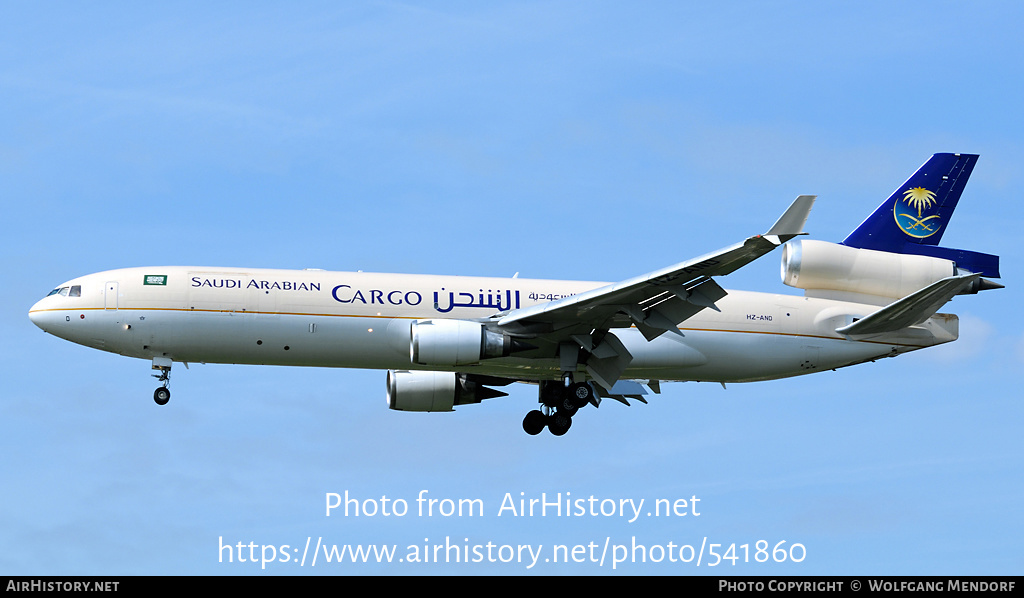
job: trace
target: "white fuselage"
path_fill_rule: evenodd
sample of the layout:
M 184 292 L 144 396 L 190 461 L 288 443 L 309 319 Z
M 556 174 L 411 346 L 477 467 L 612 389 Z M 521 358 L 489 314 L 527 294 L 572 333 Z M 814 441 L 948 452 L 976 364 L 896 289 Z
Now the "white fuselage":
M 556 379 L 561 375 L 557 356 L 548 347 L 452 368 L 415 365 L 410 358 L 410 328 L 415 320 L 446 318 L 478 320 L 506 310 L 528 307 L 604 285 L 594 282 L 293 270 L 187 267 L 149 267 L 107 271 L 67 281 L 62 287 L 81 287 L 79 296 L 56 292 L 31 307 L 30 318 L 43 330 L 76 343 L 144 360 L 161 357 L 182 362 L 283 365 L 408 370 L 449 370 L 529 380 Z M 955 340 L 957 336 L 957 316 L 938 314 L 918 326 L 866 339 L 848 340 L 834 330 L 878 309 L 878 305 L 787 295 L 731 291 L 717 303 L 720 311 L 705 309 L 679 326 L 681 334 L 665 333 L 649 343 L 634 327 L 613 330 L 633 357 L 622 379 L 748 381 L 780 378 L 841 367 Z

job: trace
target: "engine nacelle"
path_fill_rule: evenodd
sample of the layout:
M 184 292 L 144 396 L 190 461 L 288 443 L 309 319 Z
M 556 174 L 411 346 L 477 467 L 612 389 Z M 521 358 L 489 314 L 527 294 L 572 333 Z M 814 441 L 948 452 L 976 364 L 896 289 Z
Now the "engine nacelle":
M 389 370 L 387 377 L 387 401 L 389 408 L 394 410 L 424 412 L 453 411 L 453 406 L 478 403 L 482 400 L 506 395 L 506 393 L 485 387 L 484 383 L 497 384 L 509 384 L 510 380 L 488 380 L 476 376 L 447 372 L 425 371 L 403 371 Z
M 389 408 L 394 410 L 427 412 L 436 411 L 451 411 L 455 402 L 455 395 L 458 374 L 450 372 L 392 371 L 387 374 L 387 400 Z
M 784 283 L 790 286 L 807 290 L 839 291 L 865 294 L 895 299 L 904 297 L 942 279 L 956 274 L 956 264 L 949 260 L 924 256 L 892 253 L 851 247 L 815 240 L 792 240 L 784 246 L 782 257 L 782 278 Z
M 507 356 L 513 351 L 514 341 L 509 336 L 487 330 L 482 323 L 462 320 L 431 319 L 417 321 L 411 325 L 411 340 L 410 355 L 413 363 L 424 365 L 443 365 L 450 366 L 477 363 L 483 359 Z

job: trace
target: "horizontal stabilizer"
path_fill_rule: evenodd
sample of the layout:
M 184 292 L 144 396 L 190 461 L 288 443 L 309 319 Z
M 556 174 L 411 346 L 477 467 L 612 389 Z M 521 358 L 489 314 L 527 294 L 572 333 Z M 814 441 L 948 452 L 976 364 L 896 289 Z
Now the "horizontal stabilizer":
M 965 275 L 947 277 L 892 303 L 849 325 L 836 329 L 837 333 L 849 336 L 877 334 L 899 330 L 925 321 L 954 296 L 979 280 L 981 274 L 967 274 Z

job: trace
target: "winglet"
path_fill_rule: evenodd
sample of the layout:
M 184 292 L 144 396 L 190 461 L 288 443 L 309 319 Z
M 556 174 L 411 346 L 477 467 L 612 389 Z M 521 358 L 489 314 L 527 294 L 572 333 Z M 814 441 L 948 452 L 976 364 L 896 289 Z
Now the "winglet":
M 780 238 L 780 242 L 785 242 L 796 236 L 803 234 L 803 229 L 816 197 L 815 195 L 800 195 L 795 200 L 764 236 L 775 236 Z

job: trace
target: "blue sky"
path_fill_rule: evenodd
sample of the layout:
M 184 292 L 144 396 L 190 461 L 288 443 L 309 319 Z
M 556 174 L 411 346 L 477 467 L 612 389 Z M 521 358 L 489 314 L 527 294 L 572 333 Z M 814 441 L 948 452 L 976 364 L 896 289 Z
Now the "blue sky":
M 1020 574 L 1024 569 L 1020 431 L 1024 331 L 1018 313 L 1020 202 L 1024 49 L 1019 33 L 1024 10 L 1014 2 L 732 3 L 713 7 L 682 3 L 328 3 L 5 5 L 0 25 L 0 193 L 3 203 L 1 327 L 5 385 L 0 394 L 0 571 L 13 574 L 563 574 Z M 385 409 L 383 372 L 213 365 L 175 368 L 172 403 L 154 406 L 149 364 L 72 345 L 38 331 L 26 310 L 56 284 L 78 275 L 119 267 L 181 264 L 619 280 L 716 249 L 765 229 L 798 193 L 820 196 L 806 228 L 814 238 L 839 241 L 932 154 L 946 151 L 982 154 L 943 244 L 1001 255 L 1004 290 L 955 299 L 948 309 L 962 316 L 959 342 L 895 359 L 801 378 L 748 385 L 671 384 L 647 406 L 610 404 L 580 413 L 566 437 L 527 437 L 519 424 L 536 400 L 533 387 L 513 387 L 512 396 L 444 414 L 406 414 Z M 414 545 L 443 544 L 553 544 L 739 545 L 802 543 L 804 562 L 708 566 L 683 563 L 515 563 L 271 566 L 218 562 L 218 542 L 297 547 L 307 542 Z M 496 517 L 504 494 L 607 499 L 701 498 L 699 518 Z M 325 493 L 346 491 L 363 498 L 469 498 L 485 503 L 485 517 L 324 517 Z M 798 294 L 779 282 L 777 253 L 719 281 L 726 287 Z

